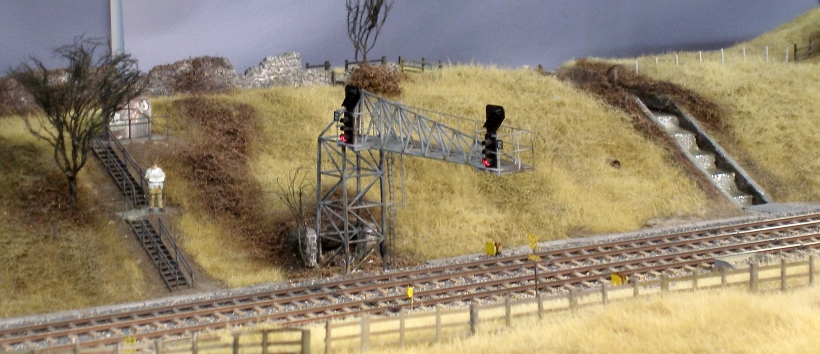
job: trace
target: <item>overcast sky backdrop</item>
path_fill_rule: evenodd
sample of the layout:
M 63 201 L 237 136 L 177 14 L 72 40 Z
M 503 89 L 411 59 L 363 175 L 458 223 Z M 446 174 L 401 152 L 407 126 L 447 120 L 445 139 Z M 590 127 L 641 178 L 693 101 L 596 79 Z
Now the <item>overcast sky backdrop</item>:
M 375 58 L 385 55 L 394 62 L 400 54 L 406 58 L 467 62 L 471 61 L 508 67 L 543 64 L 549 70 L 570 59 L 587 56 L 630 56 L 681 49 L 715 49 L 754 37 L 819 5 L 816 0 L 488 0 L 397 0 L 376 45 L 368 56 Z M 191 57 L 206 55 L 227 57 L 240 73 L 269 56 L 292 51 L 301 53 L 302 62 L 319 63 L 328 60 L 337 67 L 346 59 L 353 59 L 353 50 L 346 33 L 346 16 L 344 0 L 123 0 L 125 50 L 138 58 L 141 70 Z M 109 0 L 0 0 L 0 70 L 15 66 L 30 55 L 49 60 L 51 49 L 71 42 L 74 36 L 84 34 L 88 37 L 109 37 Z

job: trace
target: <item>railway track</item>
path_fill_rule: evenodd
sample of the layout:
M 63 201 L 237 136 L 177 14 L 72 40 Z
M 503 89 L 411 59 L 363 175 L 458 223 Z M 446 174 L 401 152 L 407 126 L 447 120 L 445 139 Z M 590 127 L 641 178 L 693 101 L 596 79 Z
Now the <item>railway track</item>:
M 528 261 L 526 253 L 434 266 L 423 267 L 302 284 L 248 294 L 221 296 L 213 299 L 190 301 L 184 303 L 50 321 L 21 321 L 12 325 L 0 325 L 0 350 L 9 351 L 43 348 L 91 347 L 122 342 L 127 335 L 139 340 L 179 335 L 201 330 L 237 326 L 264 321 L 294 324 L 367 313 L 375 314 L 396 311 L 409 305 L 404 290 L 409 284 L 415 287 L 415 302 L 426 305 L 449 304 L 472 300 L 491 301 L 511 293 L 529 297 L 535 293 L 534 264 Z M 543 259 L 538 264 L 538 287 L 541 292 L 557 293 L 571 289 L 601 286 L 612 272 L 655 278 L 664 272 L 694 272 L 711 267 L 714 258 L 743 252 L 793 252 L 798 250 L 820 248 L 820 212 L 731 225 L 545 250 L 536 253 Z

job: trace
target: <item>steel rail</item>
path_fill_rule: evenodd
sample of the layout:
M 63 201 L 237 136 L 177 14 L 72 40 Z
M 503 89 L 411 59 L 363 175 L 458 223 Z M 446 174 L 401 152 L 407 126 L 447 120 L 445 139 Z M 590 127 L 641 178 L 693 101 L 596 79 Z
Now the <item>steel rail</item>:
M 453 278 L 480 275 L 491 277 L 500 273 L 522 268 L 526 263 L 526 254 L 422 269 L 417 269 L 368 277 L 363 277 L 275 290 L 270 292 L 244 295 L 232 298 L 224 298 L 179 305 L 139 310 L 135 312 L 51 323 L 47 323 L 37 326 L 0 330 L 0 348 L 23 343 L 32 343 L 62 337 L 78 336 L 87 333 L 104 333 L 112 327 L 122 330 L 131 330 L 144 325 L 160 327 L 164 324 L 178 324 L 184 319 L 213 316 L 223 318 L 233 315 L 237 312 L 246 312 L 269 308 L 280 308 L 290 305 L 298 306 L 298 302 L 332 302 L 334 296 L 352 296 L 388 287 L 395 288 L 410 284 L 432 284 Z M 601 258 L 632 254 L 640 257 L 642 252 L 655 251 L 665 248 L 707 243 L 719 238 L 748 237 L 765 232 L 779 232 L 816 227 L 820 224 L 817 213 L 770 220 L 676 233 L 605 243 L 550 250 L 539 252 L 542 256 L 554 262 L 563 260 L 563 264 L 577 263 L 578 257 Z M 583 267 L 569 266 L 561 276 L 570 276 L 584 272 Z M 376 303 L 397 301 L 401 295 L 381 297 Z M 594 265 L 610 269 L 620 263 L 604 261 Z M 515 275 L 509 275 L 504 279 L 494 281 L 511 283 L 518 281 Z M 318 316 L 314 307 L 300 310 L 307 314 L 313 311 L 314 315 L 303 315 L 314 318 Z M 338 302 L 341 307 L 356 307 L 355 301 Z M 759 242 L 783 242 L 784 237 L 757 241 Z M 461 291 L 458 287 L 444 287 L 443 292 Z M 539 279 L 547 279 L 554 272 L 546 270 Z M 494 286 L 490 283 L 477 282 L 469 286 Z M 301 315 L 297 312 L 285 311 L 293 319 Z M 637 258 L 633 262 L 644 263 L 651 258 Z M 227 323 L 239 323 L 245 319 L 231 319 Z M 673 252 L 670 256 L 681 257 L 683 253 Z M 417 296 L 425 296 L 426 291 L 419 291 Z M 350 315 L 348 309 L 340 315 Z M 570 278 L 582 281 L 576 276 Z M 365 310 L 357 307 L 357 312 Z M 103 343 L 99 339 L 93 343 Z M 733 245 L 739 248 L 748 247 Z

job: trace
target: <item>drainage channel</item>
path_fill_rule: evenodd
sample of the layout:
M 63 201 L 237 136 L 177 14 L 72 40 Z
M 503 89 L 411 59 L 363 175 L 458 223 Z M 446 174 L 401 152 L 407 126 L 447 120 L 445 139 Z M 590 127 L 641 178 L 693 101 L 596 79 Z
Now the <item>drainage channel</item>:
M 770 199 L 763 189 L 755 182 L 751 178 L 698 124 L 695 120 L 666 97 L 643 97 L 637 101 L 642 103 L 645 115 L 664 129 L 676 142 L 681 149 L 700 171 L 705 174 L 720 191 L 734 204 L 741 208 L 757 205 L 771 203 Z

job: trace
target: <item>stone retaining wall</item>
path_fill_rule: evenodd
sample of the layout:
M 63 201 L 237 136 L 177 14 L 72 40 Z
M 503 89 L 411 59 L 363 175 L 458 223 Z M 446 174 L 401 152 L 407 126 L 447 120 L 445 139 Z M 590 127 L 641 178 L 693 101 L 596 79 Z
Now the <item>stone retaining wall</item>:
M 277 86 L 288 86 L 295 87 L 317 85 L 332 85 L 332 71 L 326 71 L 322 69 L 303 69 L 300 54 L 295 52 L 290 52 L 279 56 L 271 56 L 266 58 L 257 66 L 249 68 L 242 74 L 237 74 L 228 60 L 224 58 L 218 58 L 221 65 L 213 65 L 203 69 L 197 74 L 216 78 L 220 86 L 217 92 L 223 91 L 226 86 L 244 88 L 259 88 Z M 179 61 L 172 64 L 154 67 L 148 74 L 148 93 L 155 96 L 172 94 L 176 92 L 174 83 L 192 70 L 191 62 L 200 58 Z M 213 61 L 217 58 L 207 58 Z

